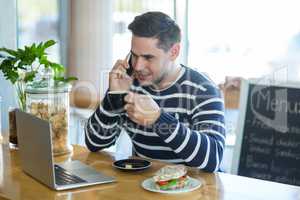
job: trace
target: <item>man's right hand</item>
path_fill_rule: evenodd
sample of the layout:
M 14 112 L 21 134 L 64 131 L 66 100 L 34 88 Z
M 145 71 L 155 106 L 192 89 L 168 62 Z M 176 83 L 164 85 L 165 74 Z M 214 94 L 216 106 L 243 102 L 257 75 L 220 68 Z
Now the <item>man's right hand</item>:
M 110 73 L 109 74 L 109 91 L 128 91 L 133 81 L 132 77 L 128 76 L 128 75 L 126 72 L 126 70 L 129 66 L 127 62 L 127 57 L 129 56 L 128 54 L 125 60 L 118 60 L 113 67 Z

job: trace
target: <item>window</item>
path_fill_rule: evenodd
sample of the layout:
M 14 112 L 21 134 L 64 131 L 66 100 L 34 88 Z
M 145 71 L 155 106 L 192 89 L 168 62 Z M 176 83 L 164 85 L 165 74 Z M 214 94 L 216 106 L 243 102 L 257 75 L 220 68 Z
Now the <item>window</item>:
M 60 62 L 60 47 L 58 23 L 59 23 L 59 16 L 58 1 L 52 0 L 42 0 L 44 1 L 36 0 L 18 0 L 18 47 L 23 49 L 24 45 L 29 45 L 33 43 L 37 43 L 51 39 L 57 41 L 57 44 L 50 48 L 48 52 L 49 54 L 49 59 L 55 62 Z
M 218 83 L 223 82 L 226 76 L 240 76 L 246 78 L 256 78 L 270 73 L 274 70 L 280 71 L 283 67 L 285 71 L 290 71 L 286 74 L 291 77 L 296 73 L 300 78 L 298 67 L 292 66 L 296 64 L 288 62 L 286 60 L 294 60 L 295 50 L 298 49 L 298 56 L 300 49 L 299 38 L 294 38 L 300 31 L 300 26 L 298 20 L 300 17 L 298 2 L 281 0 L 279 1 L 265 1 L 253 0 L 249 1 L 231 0 L 222 1 L 212 0 L 201 1 L 195 0 L 190 0 L 188 7 L 188 38 L 189 42 L 188 57 L 188 62 L 190 66 L 197 67 L 202 71 L 206 72 Z M 291 48 L 296 46 L 298 48 Z
M 113 63 L 118 59 L 126 58 L 125 57 L 130 50 L 131 32 L 126 27 L 133 21 L 134 17 L 145 12 L 150 11 L 161 11 L 167 14 L 172 17 L 174 16 L 173 12 L 174 4 L 173 6 L 174 1 L 170 0 L 117 0 L 115 1 L 113 17 L 114 25 L 113 48 Z

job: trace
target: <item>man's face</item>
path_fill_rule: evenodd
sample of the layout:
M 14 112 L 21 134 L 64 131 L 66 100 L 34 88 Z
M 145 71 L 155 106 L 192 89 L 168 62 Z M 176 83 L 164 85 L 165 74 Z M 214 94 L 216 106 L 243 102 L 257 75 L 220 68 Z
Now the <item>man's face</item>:
M 142 37 L 132 36 L 131 46 L 132 60 L 132 65 L 134 70 L 135 76 L 141 85 L 146 86 L 153 85 L 157 85 L 167 76 L 173 61 L 170 55 L 170 51 L 166 52 L 164 50 L 157 47 L 158 39 Z

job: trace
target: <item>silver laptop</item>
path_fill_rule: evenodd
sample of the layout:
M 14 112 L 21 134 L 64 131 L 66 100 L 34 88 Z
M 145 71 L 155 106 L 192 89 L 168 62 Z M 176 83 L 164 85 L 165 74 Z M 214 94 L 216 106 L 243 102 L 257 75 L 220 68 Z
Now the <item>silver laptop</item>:
M 21 164 L 23 171 L 40 182 L 55 190 L 63 190 L 105 183 L 115 182 L 114 178 L 104 175 L 79 161 L 70 161 L 59 164 L 53 164 L 52 151 L 51 130 L 51 126 L 49 122 L 38 118 L 30 114 L 18 110 L 16 111 L 17 131 L 18 141 Z

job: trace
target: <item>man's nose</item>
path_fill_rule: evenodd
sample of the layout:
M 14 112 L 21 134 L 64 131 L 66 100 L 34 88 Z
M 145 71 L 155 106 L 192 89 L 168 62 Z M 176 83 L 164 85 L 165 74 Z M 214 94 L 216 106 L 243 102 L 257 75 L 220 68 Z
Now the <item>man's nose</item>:
M 134 70 L 136 71 L 140 71 L 144 69 L 145 63 L 143 59 L 144 58 L 138 57 L 135 62 L 133 68 L 134 66 Z

